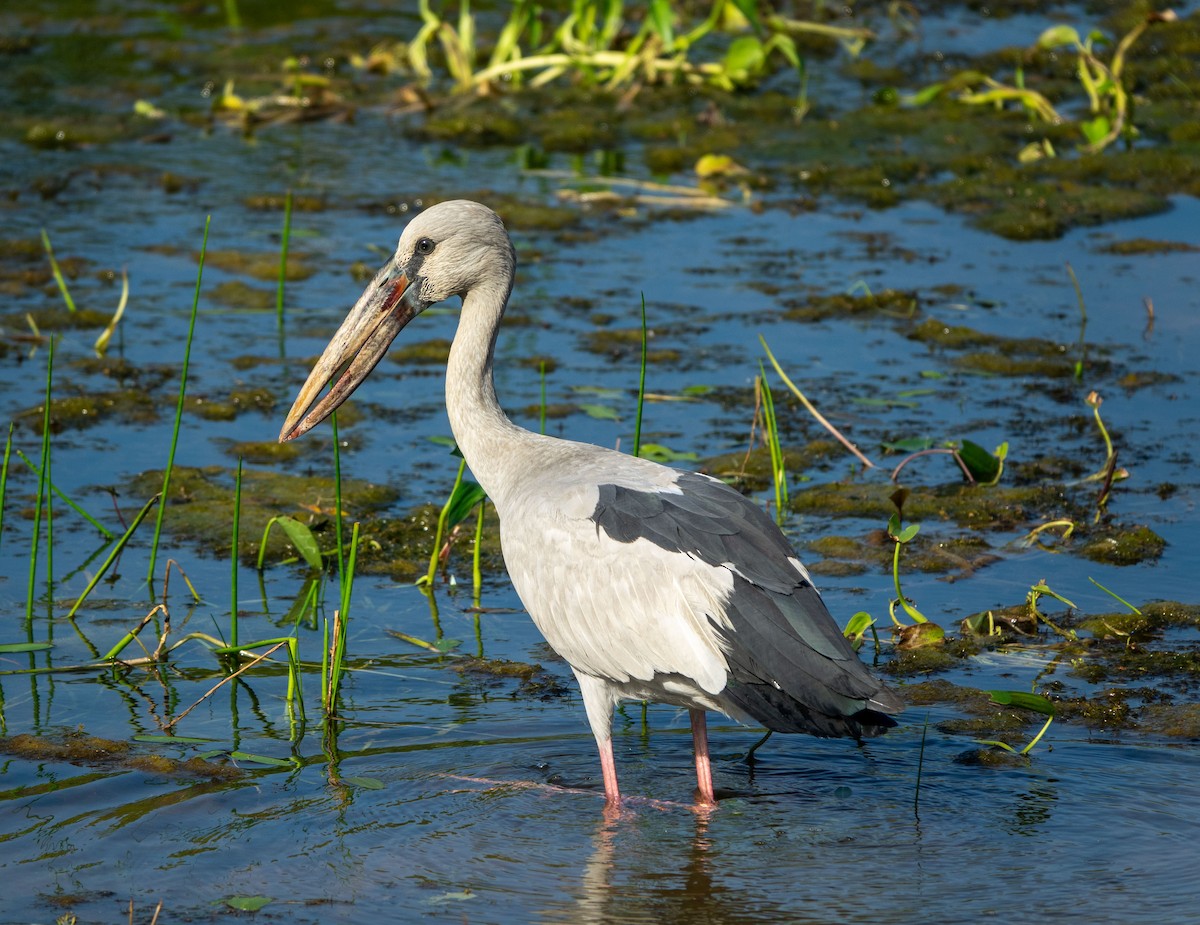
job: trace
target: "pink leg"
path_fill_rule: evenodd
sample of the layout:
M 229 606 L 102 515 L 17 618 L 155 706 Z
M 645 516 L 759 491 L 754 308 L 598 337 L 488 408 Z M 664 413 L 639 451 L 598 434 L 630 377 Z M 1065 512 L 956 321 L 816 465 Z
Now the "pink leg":
M 698 802 L 703 805 L 715 805 L 715 798 L 706 730 L 706 716 L 703 710 L 693 708 L 689 710 L 693 737 L 696 770 L 698 786 Z
M 614 806 L 620 804 L 620 799 L 611 737 L 602 742 L 597 742 L 600 755 L 607 804 Z

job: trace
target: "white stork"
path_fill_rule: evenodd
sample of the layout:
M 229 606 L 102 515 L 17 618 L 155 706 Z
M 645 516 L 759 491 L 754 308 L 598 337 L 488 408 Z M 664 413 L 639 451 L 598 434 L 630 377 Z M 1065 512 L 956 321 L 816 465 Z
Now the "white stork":
M 514 280 L 515 251 L 498 215 L 471 200 L 434 205 L 411 220 L 401 236 L 394 257 L 380 270 L 332 338 L 295 400 L 278 439 L 289 442 L 321 422 L 361 384 L 405 325 L 432 304 L 460 295 L 463 307 L 446 368 L 446 405 L 454 437 L 472 471 L 498 510 L 503 554 L 511 580 L 537 628 L 574 671 L 600 755 L 607 802 L 620 802 L 611 737 L 612 708 L 623 698 L 668 703 L 690 710 L 700 804 L 715 800 L 704 716 L 709 709 L 771 730 L 860 739 L 895 725 L 887 714 L 901 711 L 900 700 L 865 668 L 829 614 L 808 573 L 777 526 L 756 505 L 717 479 L 668 467 L 601 447 L 536 434 L 511 423 L 497 400 L 492 376 L 496 337 Z

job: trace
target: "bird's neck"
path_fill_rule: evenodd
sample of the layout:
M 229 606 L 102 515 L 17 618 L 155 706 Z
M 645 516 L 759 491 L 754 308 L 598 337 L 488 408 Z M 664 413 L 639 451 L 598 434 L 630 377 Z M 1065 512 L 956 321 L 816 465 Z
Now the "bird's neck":
M 446 389 L 446 404 L 452 431 L 459 448 L 476 478 L 493 501 L 499 503 L 506 486 L 504 474 L 508 469 L 502 462 L 513 458 L 523 436 L 533 436 L 509 420 L 500 405 L 495 392 L 493 366 L 497 334 L 510 287 L 493 290 L 482 288 L 472 289 L 464 297 L 458 328 L 451 347 L 447 368 Z

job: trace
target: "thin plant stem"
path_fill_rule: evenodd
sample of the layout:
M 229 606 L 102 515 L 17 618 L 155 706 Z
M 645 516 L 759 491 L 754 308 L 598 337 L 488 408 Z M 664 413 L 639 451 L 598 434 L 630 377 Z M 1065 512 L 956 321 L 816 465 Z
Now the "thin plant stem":
M 115 538 L 115 534 L 107 528 L 75 502 L 51 481 L 48 480 L 48 485 L 51 492 L 59 496 L 69 507 L 86 520 L 94 527 L 108 540 Z M 40 475 L 39 467 L 19 449 L 16 449 L 17 456 L 34 472 Z M 0 484 L 0 498 L 2 498 L 3 486 Z M 5 466 L 7 466 L 7 451 L 6 449 Z M 0 525 L 2 525 L 2 519 L 0 519 Z
M 453 484 L 449 495 L 439 514 L 433 546 L 430 557 L 429 566 L 424 582 L 431 587 L 435 578 L 447 522 L 451 506 L 456 492 L 464 477 L 466 466 L 466 459 L 462 458 Z
M 340 444 L 337 414 L 335 410 L 330 417 L 333 441 L 335 504 L 335 529 L 339 587 L 345 583 L 345 556 L 343 540 L 342 480 L 341 475 Z
M 837 430 L 815 407 L 785 373 L 771 351 L 764 338 L 760 335 L 759 339 L 774 369 L 784 382 L 814 418 L 867 467 L 871 469 L 875 466 L 857 447 Z
M 923 723 L 922 736 L 918 758 L 918 765 L 917 769 L 913 808 L 915 817 L 919 818 L 919 800 L 922 776 L 928 726 L 928 712 Z
M 162 502 L 158 508 L 147 573 L 147 582 L 152 583 L 156 564 L 158 545 L 169 492 L 169 487 L 178 441 L 184 407 L 190 355 L 198 309 L 211 215 L 208 215 L 205 221 L 201 248 L 199 258 L 196 284 L 192 304 L 182 366 L 179 391 L 172 435 L 161 493 Z
M 160 500 L 161 495 L 156 494 L 145 503 L 111 551 L 109 555 L 72 606 L 67 615 L 68 620 L 72 619 L 78 610 L 120 554 L 137 528 L 148 514 L 152 506 Z
M 243 459 L 240 455 L 236 474 L 231 549 L 231 603 L 230 626 L 230 646 L 238 646 L 238 586 L 239 542 L 243 465 Z
M 647 327 L 646 310 L 644 292 L 641 296 L 640 366 L 639 375 L 639 384 L 637 400 L 635 423 L 633 456 L 640 456 L 642 423 L 645 395 L 645 388 L 647 357 Z
M 480 607 L 482 578 L 481 565 L 481 550 L 486 500 L 479 502 L 474 542 L 472 575 L 473 579 L 473 603 L 476 608 Z
M 76 313 L 77 309 L 53 252 L 47 232 L 43 228 L 41 232 L 42 241 L 50 263 L 53 276 L 70 314 Z
M 1076 295 L 1080 313 L 1080 331 L 1079 336 L 1080 356 L 1075 365 L 1075 376 L 1076 380 L 1082 379 L 1083 370 L 1086 359 L 1087 349 L 1085 336 L 1088 320 L 1086 305 L 1079 281 L 1071 264 L 1068 261 L 1065 265 Z
M 282 234 L 276 302 L 277 325 L 281 332 L 284 324 L 284 299 L 287 270 L 287 263 L 293 202 L 293 192 L 289 189 L 286 195 L 284 210 L 284 222 Z
M 12 436 L 15 422 L 10 422 L 6 439 L 2 464 L 0 464 L 0 543 L 2 543 L 3 531 L 4 511 L 9 463 L 12 446 Z
M 42 515 L 49 472 L 50 434 L 50 416 L 54 346 L 54 341 L 52 337 L 48 342 L 48 354 L 43 416 L 41 459 L 36 497 L 29 569 L 26 610 L 26 621 L 29 626 L 32 620 Z M 48 551 L 48 581 L 52 581 L 52 562 Z M 47 543 L 52 546 L 52 533 Z

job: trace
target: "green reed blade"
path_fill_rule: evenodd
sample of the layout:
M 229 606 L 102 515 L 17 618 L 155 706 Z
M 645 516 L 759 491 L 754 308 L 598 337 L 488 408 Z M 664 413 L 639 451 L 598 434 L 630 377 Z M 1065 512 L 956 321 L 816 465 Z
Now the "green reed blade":
M 57 485 L 48 480 L 49 487 L 52 493 L 57 495 L 73 510 L 99 531 L 106 540 L 112 540 L 116 535 L 64 493 Z M 16 452 L 19 458 L 33 471 L 40 476 L 40 469 L 18 448 Z M 0 482 L 0 503 L 3 499 L 3 484 Z M 8 455 L 6 446 L 4 465 L 7 467 Z M 2 516 L 0 516 L 0 526 L 2 526 Z M 11 441 L 11 424 L 10 426 L 10 443 Z
M 71 619 L 120 554 L 137 528 L 148 514 L 152 506 L 161 499 L 161 495 L 157 494 L 147 501 L 139 511 L 125 532 L 117 541 L 112 550 L 67 614 L 67 620 Z
M 0 542 L 2 542 L 3 532 L 4 511 L 9 463 L 12 446 L 12 438 L 14 423 L 10 422 L 4 449 L 2 465 L 0 463 Z
M 240 455 L 236 474 L 231 548 L 231 605 L 230 628 L 230 644 L 236 646 L 238 643 L 238 587 L 239 543 L 243 466 L 243 459 Z
M 282 234 L 279 271 L 276 298 L 277 327 L 282 331 L 284 323 L 284 298 L 285 288 L 293 202 L 293 192 L 289 189 L 286 195 L 284 210 L 284 222 Z
M 43 244 L 51 265 L 52 273 L 66 306 L 71 314 L 76 313 L 77 309 L 53 252 L 47 232 L 42 228 L 41 235 Z
M 54 341 L 51 337 L 48 341 L 48 354 L 44 403 L 41 460 L 36 497 L 29 569 L 26 609 L 26 622 L 28 627 L 32 620 L 42 512 L 46 499 L 46 484 L 48 480 L 50 464 L 50 418 Z M 52 583 L 52 528 L 48 524 L 47 581 Z M 47 507 L 47 518 L 49 522 L 52 511 Z
M 641 446 L 641 434 L 645 393 L 645 387 L 647 356 L 647 327 L 646 310 L 644 292 L 641 296 L 640 366 L 639 385 L 636 410 L 633 455 L 639 457 Z
M 162 501 L 157 512 L 154 535 L 152 539 L 149 564 L 147 572 L 147 582 L 152 584 L 155 568 L 159 541 L 161 533 L 164 514 L 169 496 L 169 484 L 175 456 L 184 407 L 191 347 L 193 340 L 211 219 L 211 214 L 205 220 L 202 242 L 198 264 L 197 278 L 191 310 L 182 366 L 179 392 L 172 434 L 161 494 Z

